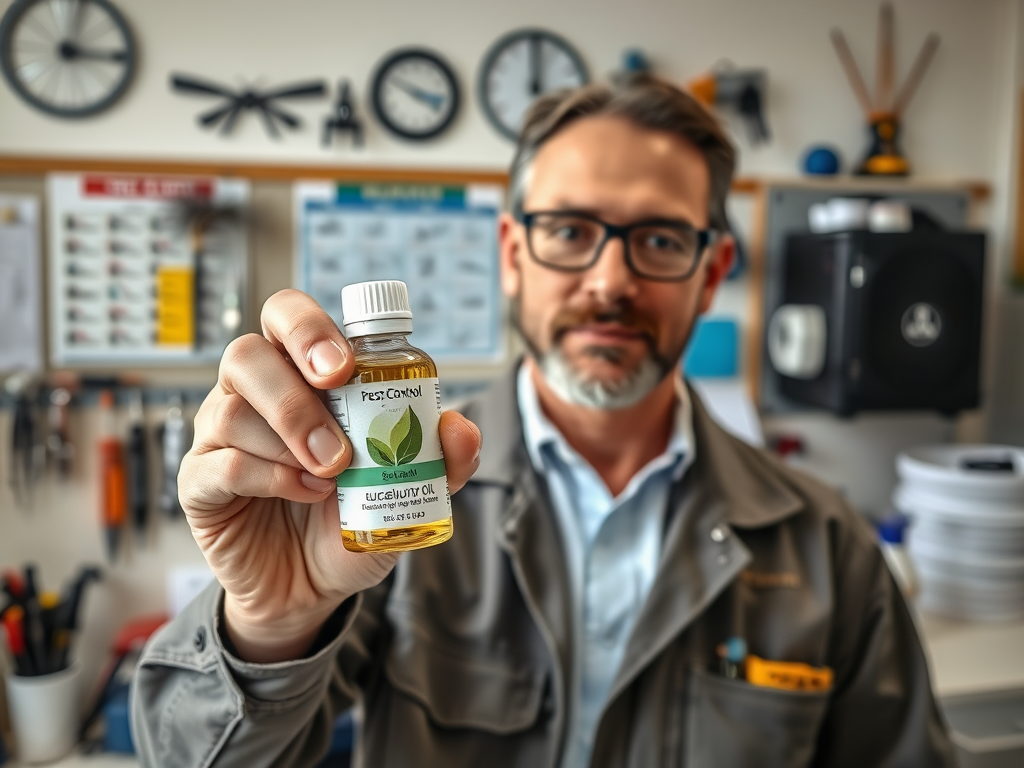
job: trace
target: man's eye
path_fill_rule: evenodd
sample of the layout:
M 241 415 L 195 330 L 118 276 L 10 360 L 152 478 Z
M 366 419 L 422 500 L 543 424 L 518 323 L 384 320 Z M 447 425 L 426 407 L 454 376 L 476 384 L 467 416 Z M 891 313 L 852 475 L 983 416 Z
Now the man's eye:
M 579 239 L 581 235 L 580 227 L 569 225 L 565 225 L 555 230 L 554 235 L 555 237 L 563 240 L 570 241 Z
M 684 250 L 683 245 L 678 239 L 661 234 L 656 233 L 652 233 L 645 238 L 644 243 L 645 247 L 653 250 L 675 252 L 679 252 Z

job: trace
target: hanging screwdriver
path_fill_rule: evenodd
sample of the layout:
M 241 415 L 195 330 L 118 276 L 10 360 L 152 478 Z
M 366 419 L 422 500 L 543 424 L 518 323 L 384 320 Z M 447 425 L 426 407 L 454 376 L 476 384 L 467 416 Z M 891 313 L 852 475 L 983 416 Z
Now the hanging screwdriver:
M 160 507 L 167 516 L 174 518 L 184 515 L 178 498 L 177 477 L 180 465 L 191 444 L 191 433 L 182 411 L 182 397 L 176 393 L 172 398 L 166 421 L 163 426 L 161 443 L 162 451 L 163 480 L 160 496 Z
M 141 389 L 133 389 L 129 403 L 129 428 L 127 448 L 128 486 L 132 520 L 138 541 L 144 544 L 147 528 L 149 491 L 148 478 L 148 461 L 147 438 L 144 420 L 143 397 Z
M 97 446 L 100 462 L 100 474 L 99 481 L 102 522 L 105 530 L 108 559 L 113 562 L 116 558 L 127 510 L 126 475 L 121 442 L 116 435 L 113 393 L 109 390 L 103 390 L 100 395 L 100 405 L 102 413 L 102 423 L 101 434 Z
M 56 387 L 50 394 L 48 415 L 49 431 L 46 441 L 47 448 L 52 464 L 56 467 L 58 475 L 61 480 L 66 480 L 70 479 L 74 454 L 74 446 L 70 440 L 68 424 L 68 407 L 72 395 L 67 387 Z

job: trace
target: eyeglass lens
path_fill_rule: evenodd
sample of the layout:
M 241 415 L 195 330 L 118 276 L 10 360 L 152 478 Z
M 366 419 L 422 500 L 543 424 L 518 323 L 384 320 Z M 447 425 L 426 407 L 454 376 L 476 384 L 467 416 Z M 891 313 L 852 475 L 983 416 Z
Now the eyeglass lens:
M 530 246 L 536 259 L 555 268 L 570 269 L 584 269 L 593 262 L 596 250 L 604 239 L 605 229 L 601 222 L 569 214 L 537 214 L 533 218 L 530 234 Z M 630 230 L 628 244 L 634 268 L 640 273 L 654 277 L 679 277 L 689 273 L 698 254 L 698 232 L 684 225 L 659 224 L 637 227 Z

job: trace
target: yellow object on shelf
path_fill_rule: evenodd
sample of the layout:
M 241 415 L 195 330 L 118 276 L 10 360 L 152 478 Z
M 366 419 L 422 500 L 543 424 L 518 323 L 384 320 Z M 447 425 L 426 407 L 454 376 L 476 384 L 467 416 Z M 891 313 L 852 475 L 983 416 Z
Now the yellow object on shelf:
M 160 268 L 157 275 L 157 343 L 161 345 L 192 345 L 194 341 L 194 280 L 193 269 L 189 267 L 174 267 L 166 266 Z

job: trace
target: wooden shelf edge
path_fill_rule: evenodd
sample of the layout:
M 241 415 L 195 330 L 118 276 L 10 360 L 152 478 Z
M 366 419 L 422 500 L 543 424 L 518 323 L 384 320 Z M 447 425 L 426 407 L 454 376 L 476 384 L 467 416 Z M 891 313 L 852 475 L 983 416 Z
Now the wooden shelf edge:
M 901 189 L 926 190 L 962 190 L 967 192 L 975 202 L 982 202 L 991 198 L 991 184 L 983 180 L 917 176 L 901 177 L 880 177 L 841 175 L 839 176 L 824 176 L 764 177 L 757 180 L 762 188 L 790 188 L 823 189 L 835 188 L 864 190 L 897 191 Z
M 237 177 L 266 181 L 324 180 L 469 184 L 474 183 L 507 184 L 507 172 L 419 168 L 386 168 L 382 167 L 276 164 L 262 164 L 245 162 L 196 160 L 151 160 L 21 156 L 0 155 L 0 175 L 37 175 L 57 172 L 84 173 L 164 174 L 173 175 Z
M 479 183 L 507 185 L 508 172 L 498 170 L 482 171 L 397 167 L 253 163 L 244 161 L 166 160 L 118 159 L 0 155 L 0 175 L 36 175 L 61 172 L 72 173 L 109 173 L 237 177 L 266 181 L 323 180 L 343 181 L 471 184 Z M 731 190 L 737 194 L 755 194 L 762 189 L 762 182 L 752 176 L 734 179 Z

